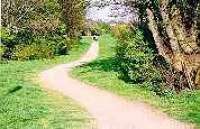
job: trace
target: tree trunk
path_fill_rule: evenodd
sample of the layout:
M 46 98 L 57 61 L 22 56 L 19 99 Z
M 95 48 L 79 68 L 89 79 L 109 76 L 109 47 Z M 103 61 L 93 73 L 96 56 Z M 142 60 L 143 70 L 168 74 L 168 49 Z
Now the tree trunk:
M 168 62 L 171 62 L 170 54 L 168 53 L 172 53 L 167 51 L 169 51 L 167 47 L 165 46 L 163 41 L 161 37 L 160 36 L 158 29 L 158 28 L 155 21 L 153 20 L 155 19 L 153 13 L 150 9 L 145 10 L 147 11 L 147 16 L 149 21 L 148 24 L 149 28 L 151 31 L 153 35 L 157 49 L 159 54 L 165 58 Z
M 198 27 L 198 21 L 194 22 L 191 27 L 191 31 L 188 31 L 183 22 L 182 21 L 183 17 L 181 15 L 181 10 L 175 5 L 173 5 L 172 8 L 168 8 L 169 2 L 170 1 L 166 0 L 162 0 L 160 4 L 159 3 L 160 15 L 162 20 L 160 25 L 164 25 L 162 26 L 166 29 L 164 30 L 160 30 L 166 32 L 164 36 L 167 37 L 167 45 L 165 45 L 166 40 L 161 35 L 161 31 L 160 33 L 158 22 L 156 22 L 155 14 L 156 10 L 147 9 L 148 26 L 152 33 L 158 50 L 159 54 L 165 58 L 166 60 L 171 66 L 173 70 L 171 74 L 175 77 L 173 80 L 174 85 L 174 89 L 178 89 L 179 90 L 187 88 L 192 89 L 200 88 L 200 48 L 198 45 L 199 38 L 198 36 L 199 32 Z M 199 10 L 197 10 L 198 14 Z M 198 20 L 198 16 L 197 14 L 197 18 Z

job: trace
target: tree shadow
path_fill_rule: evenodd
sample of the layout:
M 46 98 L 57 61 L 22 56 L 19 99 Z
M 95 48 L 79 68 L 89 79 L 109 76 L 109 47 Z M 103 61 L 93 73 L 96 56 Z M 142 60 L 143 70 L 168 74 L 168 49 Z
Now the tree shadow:
M 133 82 L 128 78 L 130 77 L 128 77 L 123 74 L 122 73 L 121 69 L 120 68 L 119 60 L 115 57 L 103 57 L 105 58 L 100 58 L 90 63 L 84 64 L 78 67 L 88 67 L 89 69 L 84 70 L 84 73 L 89 71 L 89 72 L 94 70 L 95 71 L 113 72 L 115 72 L 119 73 L 117 77 L 119 77 L 117 78 L 129 84 L 133 84 Z
M 13 88 L 8 91 L 7 95 L 10 94 L 14 93 L 22 89 L 22 86 L 17 86 Z
M 97 70 L 101 71 L 110 72 L 112 71 L 117 72 L 118 70 L 118 66 L 117 59 L 114 57 L 109 57 L 105 58 L 99 59 L 87 64 L 82 65 L 79 67 L 89 67 L 93 70 Z

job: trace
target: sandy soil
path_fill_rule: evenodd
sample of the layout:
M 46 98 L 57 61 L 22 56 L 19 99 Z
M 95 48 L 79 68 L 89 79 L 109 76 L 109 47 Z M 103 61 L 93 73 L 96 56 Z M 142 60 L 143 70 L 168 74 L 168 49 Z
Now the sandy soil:
M 93 42 L 90 48 L 87 53 L 83 55 L 81 59 L 67 64 L 62 64 L 48 70 L 44 71 L 40 74 L 41 82 L 42 80 L 43 85 L 52 90 L 57 91 L 69 97 L 70 97 L 76 101 L 81 105 L 86 108 L 91 115 L 96 120 L 98 129 L 192 129 L 193 127 L 184 123 L 178 121 L 170 118 L 165 114 L 153 108 L 146 104 L 139 102 L 133 102 L 127 101 L 120 97 L 106 91 L 101 90 L 97 88 L 83 83 L 69 76 L 69 71 L 76 66 L 82 65 L 95 59 L 98 55 L 98 42 Z

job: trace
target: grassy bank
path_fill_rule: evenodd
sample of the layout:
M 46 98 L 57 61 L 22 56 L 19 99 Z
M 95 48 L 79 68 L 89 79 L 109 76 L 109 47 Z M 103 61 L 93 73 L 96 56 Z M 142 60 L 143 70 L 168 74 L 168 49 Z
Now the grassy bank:
M 72 72 L 72 76 L 76 77 L 85 82 L 93 85 L 105 90 L 107 90 L 123 97 L 129 100 L 137 100 L 145 102 L 150 104 L 157 108 L 158 108 L 164 112 L 168 113 L 171 116 L 177 119 L 182 120 L 187 122 L 191 122 L 195 124 L 200 128 L 200 91 L 188 92 L 183 92 L 177 95 L 169 94 L 166 96 L 158 96 L 153 92 L 144 87 L 135 84 L 130 84 L 126 83 L 118 78 L 116 61 L 114 57 L 115 51 L 116 40 L 109 35 L 103 35 L 100 39 L 100 56 L 98 59 L 91 63 L 82 67 L 75 68 Z
M 87 128 L 92 120 L 91 119 L 85 110 L 72 101 L 71 99 L 64 97 L 58 93 L 50 91 L 44 90 L 39 84 L 37 77 L 38 73 L 43 70 L 53 66 L 60 63 L 65 63 L 77 59 L 88 49 L 89 45 L 92 40 L 88 38 L 89 39 L 83 39 L 80 45 L 73 48 L 68 56 L 55 57 L 54 59 L 42 60 L 24 61 L 26 62 L 15 61 L 11 61 L 4 64 L 0 64 L 0 129 L 59 129 L 63 128 L 68 129 L 83 129 Z

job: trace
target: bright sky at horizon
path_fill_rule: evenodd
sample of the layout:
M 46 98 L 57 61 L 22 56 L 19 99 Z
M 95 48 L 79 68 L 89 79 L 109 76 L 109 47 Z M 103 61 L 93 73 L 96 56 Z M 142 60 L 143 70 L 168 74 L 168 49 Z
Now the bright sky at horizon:
M 97 21 L 101 21 L 109 23 L 111 23 L 126 22 L 133 21 L 135 17 L 135 13 L 131 12 L 128 8 L 123 5 L 118 4 L 118 5 L 111 2 L 112 1 L 107 0 L 103 1 L 104 2 L 97 0 L 93 0 L 89 2 L 91 2 L 91 6 L 87 9 L 86 18 L 90 20 Z M 105 6 L 99 6 L 103 4 L 105 4 Z

